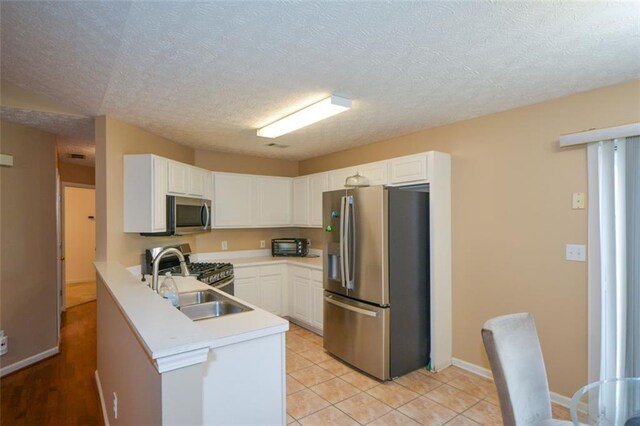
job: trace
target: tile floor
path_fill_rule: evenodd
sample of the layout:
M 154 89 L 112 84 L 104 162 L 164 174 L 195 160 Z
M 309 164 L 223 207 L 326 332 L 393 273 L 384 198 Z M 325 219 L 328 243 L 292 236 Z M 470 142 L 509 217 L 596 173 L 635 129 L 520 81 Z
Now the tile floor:
M 322 337 L 290 322 L 290 330 L 286 335 L 287 405 L 287 423 L 294 425 L 445 425 L 455 426 L 478 425 L 502 425 L 496 389 L 492 381 L 453 366 L 438 373 L 432 373 L 422 369 L 412 372 L 393 381 L 383 383 L 360 373 L 326 353 L 322 347 Z M 553 410 L 555 418 L 570 419 L 568 411 L 562 407 L 554 405 Z

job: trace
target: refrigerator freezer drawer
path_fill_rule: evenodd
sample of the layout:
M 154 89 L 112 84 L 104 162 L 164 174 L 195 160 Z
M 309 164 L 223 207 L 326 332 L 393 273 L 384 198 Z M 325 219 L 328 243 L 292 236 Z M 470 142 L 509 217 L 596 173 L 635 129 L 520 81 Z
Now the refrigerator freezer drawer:
M 382 308 L 363 303 L 325 291 L 324 296 L 324 348 L 329 352 L 357 368 L 375 377 L 385 380 L 389 379 L 389 330 L 390 308 Z

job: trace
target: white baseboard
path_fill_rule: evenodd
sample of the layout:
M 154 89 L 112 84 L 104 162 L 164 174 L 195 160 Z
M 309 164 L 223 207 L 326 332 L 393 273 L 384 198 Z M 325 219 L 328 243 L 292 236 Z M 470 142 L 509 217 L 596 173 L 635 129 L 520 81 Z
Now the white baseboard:
M 106 408 L 103 391 L 102 390 L 101 382 L 99 376 L 98 370 L 96 370 L 94 374 L 95 379 L 99 395 L 104 424 L 105 426 L 109 426 L 110 425 L 107 413 Z
M 59 346 L 57 346 L 12 364 L 4 367 L 0 368 L 0 377 L 1 377 L 33 364 L 51 356 L 55 355 L 59 353 Z
M 452 358 L 452 365 L 453 365 L 470 372 L 483 377 L 493 380 L 492 372 L 488 369 L 456 358 Z M 569 408 L 571 398 L 564 396 L 554 392 L 550 392 L 550 397 L 551 401 L 555 403 L 564 407 Z

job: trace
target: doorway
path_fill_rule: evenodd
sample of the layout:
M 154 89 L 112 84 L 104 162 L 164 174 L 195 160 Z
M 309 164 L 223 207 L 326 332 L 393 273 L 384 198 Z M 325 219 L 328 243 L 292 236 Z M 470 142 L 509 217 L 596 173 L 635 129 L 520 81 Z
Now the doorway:
M 95 259 L 95 188 L 91 186 L 63 183 L 62 199 L 63 231 L 63 238 L 62 245 L 63 309 L 68 308 L 92 301 L 96 299 L 96 288 L 94 263 Z

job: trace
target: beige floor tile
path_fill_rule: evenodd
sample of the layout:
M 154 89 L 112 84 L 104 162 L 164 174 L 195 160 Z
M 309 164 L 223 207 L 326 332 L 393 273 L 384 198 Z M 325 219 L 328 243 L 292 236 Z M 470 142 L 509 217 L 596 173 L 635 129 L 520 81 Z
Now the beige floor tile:
M 334 378 L 335 376 L 324 369 L 321 368 L 316 365 L 311 365 L 310 367 L 304 368 L 290 373 L 292 377 L 293 377 L 305 386 L 310 387 Z
M 324 426 L 328 425 L 343 426 L 357 426 L 360 424 L 338 409 L 333 406 L 330 406 L 299 420 L 303 426 Z
M 394 410 L 368 424 L 368 426 L 419 426 L 419 424 L 412 419 L 401 413 L 398 411 Z
M 484 399 L 485 397 L 489 396 L 490 390 L 488 386 L 482 382 L 468 374 L 462 374 L 454 379 L 448 382 L 449 385 L 455 387 L 480 399 Z
M 294 353 L 287 353 L 286 360 L 286 370 L 287 374 L 312 366 L 313 364 L 312 362 Z
M 367 390 L 367 393 L 379 400 L 392 407 L 392 408 L 396 408 L 418 397 L 418 394 L 394 382 L 386 382 Z
M 289 395 L 293 393 L 297 392 L 305 388 L 305 386 L 294 378 L 288 374 L 287 373 L 286 380 L 286 394 Z
M 438 387 L 442 385 L 442 382 L 438 381 L 427 375 L 423 374 L 419 371 L 414 371 L 398 378 L 393 381 L 400 384 L 417 393 L 422 394 L 429 392 Z
M 292 423 L 296 421 L 293 417 L 288 414 L 287 415 L 287 419 L 286 421 L 287 425 Z
M 459 415 L 447 423 L 445 424 L 448 426 L 478 426 L 478 423 L 477 423 L 470 419 L 462 415 Z
M 457 413 L 425 397 L 422 396 L 398 408 L 399 411 L 424 425 L 435 426 L 443 425 L 444 424 L 455 417 Z
M 335 405 L 335 406 L 360 423 L 365 424 L 370 422 L 382 416 L 393 409 L 390 407 L 369 395 L 363 392 L 362 392 Z
M 424 395 L 428 398 L 433 400 L 446 407 L 459 413 L 464 411 L 477 403 L 480 399 L 449 385 L 443 384 L 442 386 Z
M 337 360 L 332 358 L 332 359 L 319 363 L 318 365 L 336 376 L 340 376 L 349 373 L 353 371 L 353 369 L 341 362 Z
M 483 425 L 489 425 L 494 426 L 502 425 L 502 418 L 500 408 L 486 401 L 481 401 L 463 413 L 467 417 Z
M 323 346 L 323 337 L 318 335 L 314 333 L 308 333 L 310 334 L 301 335 L 303 338 L 321 347 Z
M 302 337 L 296 335 L 287 336 L 286 343 L 286 348 L 298 353 L 313 349 L 322 349 L 320 346 L 316 345 L 308 340 L 307 340 Z
M 318 411 L 330 405 L 330 403 L 307 388 L 296 393 L 287 396 L 287 414 L 296 419 L 300 419 Z
M 563 420 L 567 420 L 571 421 L 571 415 L 569 409 L 567 408 L 554 403 L 552 403 L 552 417 L 555 419 Z
M 487 395 L 485 398 L 485 400 L 497 406 L 499 406 L 499 398 L 498 394 L 496 390 L 491 390 Z
M 314 386 L 310 389 L 328 401 L 334 404 L 355 395 L 356 394 L 361 392 L 359 389 L 339 378 L 335 378 Z
M 353 372 L 341 376 L 341 379 L 351 384 L 359 389 L 364 391 L 376 386 L 382 382 L 380 382 L 365 375 L 355 371 L 351 371 Z
M 446 383 L 452 380 L 457 377 L 466 371 L 456 366 L 450 366 L 436 373 L 430 372 L 424 369 L 418 370 L 420 372 L 424 374 L 429 375 L 433 378 L 444 383 Z
M 299 355 L 303 357 L 316 364 L 317 364 L 334 359 L 323 349 L 312 349 L 300 353 Z

